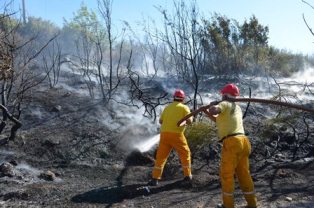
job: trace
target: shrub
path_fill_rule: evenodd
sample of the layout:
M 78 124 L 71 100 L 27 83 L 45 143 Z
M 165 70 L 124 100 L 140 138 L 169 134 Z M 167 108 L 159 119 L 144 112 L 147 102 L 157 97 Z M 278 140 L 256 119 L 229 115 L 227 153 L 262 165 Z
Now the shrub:
M 205 145 L 211 144 L 216 136 L 216 131 L 212 124 L 210 122 L 206 121 L 197 121 L 199 122 L 195 122 L 188 126 L 185 132 L 185 135 L 192 153 L 192 158 L 193 158 L 195 154 L 201 150 Z

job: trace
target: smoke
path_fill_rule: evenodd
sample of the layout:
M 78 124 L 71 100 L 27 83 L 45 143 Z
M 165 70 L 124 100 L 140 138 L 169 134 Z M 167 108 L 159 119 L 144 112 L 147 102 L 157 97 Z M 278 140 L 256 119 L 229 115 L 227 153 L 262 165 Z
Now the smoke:
M 154 67 L 154 63 L 153 59 L 149 56 L 145 56 L 145 60 L 143 60 L 142 66 L 137 66 L 135 70 L 136 71 L 143 77 L 155 76 L 155 75 L 159 77 L 165 77 L 167 74 L 162 70 L 157 69 Z M 135 65 L 137 65 L 136 63 Z
M 313 101 L 314 100 L 313 96 L 314 88 L 314 69 L 309 67 L 303 71 L 299 71 L 291 76 L 292 77 L 279 79 L 279 81 L 283 90 L 292 96 L 297 99 L 291 99 L 292 101 L 301 100 L 305 102 Z
M 63 64 L 61 67 L 61 71 L 59 79 L 58 86 L 60 86 L 70 92 L 74 92 L 79 94 L 83 96 L 90 96 L 90 90 L 92 89 L 96 96 L 94 97 L 99 97 L 99 93 L 97 94 L 96 86 L 97 80 L 94 75 L 90 75 L 89 77 L 82 75 L 84 74 L 82 70 L 80 70 L 78 66 L 73 66 L 69 64 Z M 86 85 L 88 84 L 89 86 Z
M 37 175 L 41 172 L 39 170 L 34 168 L 30 166 L 25 163 L 20 163 L 14 168 L 17 170 L 22 173 L 29 175 Z M 16 153 L 11 151 L 1 150 L 0 151 L 0 164 L 1 164 L 9 160 L 14 157 L 15 154 L 16 156 Z
M 21 162 L 14 166 L 13 173 L 14 171 L 14 177 L 5 178 L 7 179 L 5 180 L 15 181 L 19 183 L 22 181 L 22 183 L 32 183 L 36 182 L 40 180 L 38 177 L 42 172 L 43 171 L 36 168 L 35 168 L 24 162 Z M 11 161 L 15 161 L 16 152 L 3 150 L 0 150 L 0 165 L 6 162 Z M 56 182 L 60 182 L 63 180 L 59 178 L 56 178 L 55 180 Z
M 4 150 L 0 150 L 0 164 L 1 164 L 6 161 L 6 159 L 11 157 L 14 156 L 15 153 L 11 151 Z
M 20 163 L 22 164 L 18 164 L 16 167 L 16 169 L 25 175 L 27 175 L 38 176 L 41 172 L 41 171 L 25 163 Z
M 308 84 L 313 84 L 314 82 L 314 68 L 309 67 L 303 71 L 300 71 L 292 75 L 291 79 L 299 83 Z
M 35 117 L 40 120 L 43 118 L 43 114 L 40 109 L 39 107 L 33 107 L 31 110 L 31 115 Z
M 264 98 L 265 99 L 270 99 L 278 95 L 285 98 L 289 102 L 301 102 L 299 101 L 306 102 L 313 101 L 314 83 L 314 68 L 307 68 L 306 70 L 298 72 L 289 77 L 283 78 L 261 77 L 241 77 L 245 80 L 250 80 L 246 82 L 250 84 L 252 92 L 252 97 Z M 241 92 L 242 96 L 249 95 L 248 87 Z
M 144 149 L 148 148 L 149 144 L 145 144 L 142 148 L 141 143 L 149 140 L 152 136 L 157 134 L 159 125 L 151 119 L 153 118 L 143 116 L 145 108 L 139 104 L 138 107 L 133 106 L 120 103 L 128 100 L 128 96 L 126 92 L 121 91 L 118 95 L 114 97 L 114 101 L 109 101 L 104 109 L 98 108 L 96 118 L 106 126 L 111 127 L 109 128 L 118 133 L 118 137 L 115 143 L 116 148 L 127 154 L 137 149 L 137 150 Z

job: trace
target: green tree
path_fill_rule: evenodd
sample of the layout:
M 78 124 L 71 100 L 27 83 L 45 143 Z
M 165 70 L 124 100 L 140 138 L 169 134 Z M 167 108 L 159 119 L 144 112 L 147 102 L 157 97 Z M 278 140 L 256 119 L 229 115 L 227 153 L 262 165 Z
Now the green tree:
M 268 27 L 265 27 L 260 24 L 254 15 L 249 21 L 245 21 L 242 25 L 236 21 L 228 18 L 225 16 L 216 14 L 209 20 L 203 20 L 203 28 L 200 34 L 202 40 L 202 44 L 207 55 L 205 56 L 206 60 L 206 73 L 220 75 L 236 75 L 242 72 L 249 72 L 249 69 L 259 68 L 257 66 L 263 63 L 267 63 L 268 47 Z
M 64 27 L 69 28 L 85 36 L 90 39 L 95 39 L 95 28 L 99 28 L 100 23 L 99 22 L 96 14 L 93 10 L 89 10 L 88 7 L 83 4 L 81 4 L 81 6 L 79 10 L 73 14 L 73 18 L 69 20 L 64 19 Z
M 79 10 L 73 14 L 73 18 L 69 20 L 64 20 L 63 32 L 62 33 L 62 38 L 66 45 L 72 50 L 67 52 L 73 55 L 73 51 L 76 51 L 74 61 L 79 63 L 79 67 L 84 78 L 86 86 L 88 87 L 89 93 L 92 98 L 94 97 L 94 89 L 95 85 L 92 80 L 95 75 L 95 71 L 96 63 L 100 60 L 102 60 L 102 57 L 99 57 L 98 54 L 99 45 L 102 45 L 104 40 L 104 30 L 101 26 L 96 14 L 93 10 L 89 10 L 88 7 L 82 4 Z
M 208 56 L 206 56 L 207 60 L 207 65 L 206 69 L 209 70 L 208 72 L 212 74 L 236 74 L 237 72 L 233 70 L 236 69 L 237 62 L 236 61 L 236 44 L 239 38 L 238 31 L 235 20 L 231 20 L 226 17 L 221 15 L 215 14 L 211 20 L 203 20 L 203 29 L 201 33 L 202 41 L 204 47 L 207 52 Z
M 271 47 L 269 51 L 268 58 L 267 70 L 272 74 L 275 76 L 284 76 L 286 77 L 291 75 L 294 73 L 304 69 L 305 67 L 305 62 L 309 62 L 305 59 L 307 58 L 300 54 L 293 54 L 289 52 L 282 50 L 276 49 L 272 47 Z
M 245 21 L 241 27 L 240 28 L 240 35 L 242 42 L 243 47 L 245 51 L 245 55 L 250 61 L 251 57 L 257 66 L 258 65 L 260 60 L 267 54 L 267 50 L 266 49 L 266 54 L 262 52 L 265 52 L 264 48 L 268 46 L 268 34 L 269 30 L 267 26 L 264 26 L 260 24 L 257 18 L 253 15 L 250 19 L 249 21 Z M 255 54 L 252 58 L 250 54 Z

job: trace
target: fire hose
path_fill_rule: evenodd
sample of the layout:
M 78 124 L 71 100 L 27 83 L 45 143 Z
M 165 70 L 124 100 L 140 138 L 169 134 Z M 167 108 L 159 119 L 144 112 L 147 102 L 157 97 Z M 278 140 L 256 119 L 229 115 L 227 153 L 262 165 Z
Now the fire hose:
M 181 126 L 184 121 L 197 114 L 205 109 L 207 109 L 214 105 L 216 105 L 225 100 L 233 102 L 253 102 L 258 103 L 271 104 L 276 105 L 283 106 L 300 110 L 305 111 L 312 113 L 314 113 L 314 109 L 307 108 L 303 106 L 291 103 L 284 102 L 273 100 L 266 99 L 252 98 L 236 98 L 225 96 L 223 100 L 219 101 L 214 101 L 212 102 L 208 105 L 203 106 L 196 110 L 190 113 L 178 121 L 177 126 Z

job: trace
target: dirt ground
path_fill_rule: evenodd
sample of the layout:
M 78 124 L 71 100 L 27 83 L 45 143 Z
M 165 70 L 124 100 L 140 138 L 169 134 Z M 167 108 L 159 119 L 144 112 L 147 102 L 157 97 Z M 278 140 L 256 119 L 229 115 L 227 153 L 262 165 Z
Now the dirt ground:
M 164 207 L 214 207 L 221 202 L 221 193 L 218 172 L 219 158 L 207 161 L 194 160 L 192 165 L 193 179 L 192 186 L 188 186 L 181 181 L 183 177 L 181 169 L 176 156 L 166 165 L 163 179 L 157 187 L 149 187 L 145 185 L 150 178 L 153 162 L 153 151 L 143 154 L 125 152 L 118 148 L 121 133 L 117 124 L 126 122 L 122 116 L 112 113 L 112 109 L 102 104 L 101 100 L 92 101 L 87 97 L 60 88 L 54 90 L 38 92 L 31 105 L 25 108 L 23 116 L 23 127 L 19 132 L 16 140 L 0 147 L 0 164 L 7 163 L 13 164 L 11 174 L 0 176 L 0 207 L 128 207 L 147 207 L 151 208 Z M 257 161 L 251 160 L 251 169 L 257 195 L 259 207 L 268 208 L 295 208 L 314 207 L 314 158 L 308 158 L 291 162 L 278 160 L 271 158 L 266 160 Z M 237 185 L 235 197 L 237 207 L 242 207 L 246 205 L 240 190 Z M 51 178 L 42 177 L 48 170 Z

